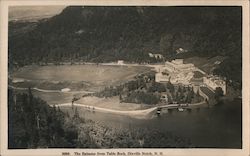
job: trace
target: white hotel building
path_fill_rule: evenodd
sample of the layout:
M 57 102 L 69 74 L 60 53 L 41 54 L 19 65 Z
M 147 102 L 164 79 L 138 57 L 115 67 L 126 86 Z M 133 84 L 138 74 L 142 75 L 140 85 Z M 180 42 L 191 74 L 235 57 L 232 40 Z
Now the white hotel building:
M 192 79 L 194 75 L 194 71 L 197 71 L 204 72 L 194 66 L 193 64 L 189 63 L 190 64 L 185 64 L 183 63 L 183 59 L 177 59 L 170 62 L 166 62 L 165 65 L 159 68 L 155 76 L 155 81 L 158 82 L 164 83 L 165 82 L 170 82 L 173 84 L 177 84 L 190 85 L 191 83 L 191 79 Z M 203 77 L 203 83 L 212 90 L 216 90 L 217 86 L 218 87 L 222 88 L 224 96 L 226 93 L 226 82 L 218 76 L 210 75 L 209 76 Z
M 170 62 L 167 61 L 163 67 L 159 69 L 158 73 L 156 73 L 155 77 L 155 81 L 158 82 L 169 82 L 169 81 L 174 84 L 178 84 L 180 83 L 185 85 L 189 85 L 190 83 L 190 81 L 194 74 L 193 73 L 194 70 L 196 69 L 194 65 L 192 64 L 183 64 L 183 59 L 177 59 Z
M 193 64 L 189 63 L 185 64 L 183 63 L 183 59 L 176 59 L 174 60 L 173 60 L 170 62 L 167 61 L 165 64 L 165 67 L 164 68 L 171 72 L 173 72 L 186 71 L 184 72 L 192 71 L 196 68 L 195 67 Z

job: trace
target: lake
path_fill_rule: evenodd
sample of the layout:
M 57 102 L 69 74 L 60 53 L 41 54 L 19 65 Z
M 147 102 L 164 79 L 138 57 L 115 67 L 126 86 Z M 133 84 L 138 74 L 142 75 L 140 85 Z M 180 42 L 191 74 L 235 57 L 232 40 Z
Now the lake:
M 90 119 L 101 123 L 108 126 L 116 128 L 131 128 L 135 127 L 156 129 L 162 132 L 166 132 L 169 131 L 175 134 L 191 140 L 195 147 L 206 148 L 241 148 L 242 125 L 242 121 L 241 117 L 242 111 L 241 99 L 235 99 L 234 101 L 226 102 L 223 104 L 217 105 L 209 108 L 205 108 L 195 109 L 190 112 L 189 111 L 179 112 L 176 110 L 170 113 L 157 117 L 150 119 L 135 119 L 130 117 L 105 113 L 95 112 L 95 113 L 81 109 L 79 107 L 80 116 L 86 119 Z

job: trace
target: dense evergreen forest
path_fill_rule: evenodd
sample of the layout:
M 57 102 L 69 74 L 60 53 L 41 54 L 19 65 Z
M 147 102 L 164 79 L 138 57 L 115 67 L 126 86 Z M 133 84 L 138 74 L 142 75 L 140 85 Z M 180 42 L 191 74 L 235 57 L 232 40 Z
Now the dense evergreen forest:
M 14 26 L 16 22 L 10 22 L 9 36 L 9 64 L 11 68 L 14 65 L 19 67 L 27 64 L 52 62 L 57 63 L 63 61 L 74 61 L 103 62 L 116 61 L 120 59 L 130 62 L 136 62 L 140 63 L 147 62 L 156 62 L 157 60 L 148 57 L 148 53 L 158 53 L 163 55 L 167 61 L 176 57 L 176 49 L 182 48 L 188 51 L 183 57 L 187 57 L 198 56 L 202 57 L 225 56 L 227 59 L 221 63 L 220 67 L 214 71 L 215 73 L 241 83 L 241 70 L 242 44 L 241 21 L 242 11 L 241 7 L 93 7 L 89 6 L 85 7 L 76 6 L 65 8 L 62 13 L 51 18 L 40 22 L 28 32 L 26 28 L 24 33 L 17 33 L 17 35 L 12 34 L 18 28 Z
M 38 98 L 34 98 L 29 88 L 28 94 L 24 93 L 17 93 L 13 90 L 8 90 L 8 120 L 9 118 L 8 131 L 9 140 L 8 144 L 9 148 L 33 148 L 62 147 L 77 147 L 77 133 L 76 126 L 68 122 L 66 126 L 64 113 L 60 111 L 60 109 L 49 107 L 46 102 Z

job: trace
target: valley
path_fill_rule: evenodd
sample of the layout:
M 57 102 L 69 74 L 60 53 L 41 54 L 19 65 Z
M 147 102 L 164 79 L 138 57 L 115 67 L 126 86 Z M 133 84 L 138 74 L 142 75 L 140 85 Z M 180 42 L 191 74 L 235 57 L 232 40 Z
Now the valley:
M 8 43 L 8 87 L 9 141 L 9 148 L 163 148 L 223 148 L 238 149 L 242 148 L 242 30 L 242 8 L 234 6 L 223 6 L 219 7 L 205 6 L 200 7 L 188 6 L 83 6 L 58 6 L 51 9 L 42 7 L 37 9 L 28 7 L 27 11 L 21 14 L 18 7 L 11 11 L 9 20 Z M 46 14 L 43 9 L 51 10 Z

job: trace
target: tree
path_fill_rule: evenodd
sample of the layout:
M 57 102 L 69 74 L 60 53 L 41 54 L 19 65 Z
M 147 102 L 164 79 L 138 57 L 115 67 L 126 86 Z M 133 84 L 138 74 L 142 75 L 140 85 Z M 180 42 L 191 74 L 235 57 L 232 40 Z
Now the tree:
M 180 100 L 179 92 L 176 92 L 175 97 L 175 99 L 179 104 Z
M 186 99 L 186 100 L 187 103 L 191 103 L 192 101 L 192 97 L 191 92 L 188 92 Z
M 199 90 L 198 89 L 196 94 L 198 98 L 200 95 Z
M 193 97 L 194 99 L 194 91 L 192 86 L 190 93 L 192 99 Z
M 179 85 L 178 88 L 178 92 L 180 93 L 182 89 Z
M 170 93 L 174 93 L 174 85 L 170 82 L 167 83 L 167 88 L 169 89 Z
M 73 118 L 79 118 L 79 114 L 77 108 L 78 107 L 75 107 L 74 114 Z
M 160 43 L 160 48 L 161 52 L 165 54 L 168 58 L 171 57 L 173 57 L 174 53 L 174 43 L 176 39 L 176 36 L 178 35 L 174 34 L 175 35 L 171 34 L 166 34 L 162 36 L 161 37 L 160 41 L 159 45 Z
M 119 99 L 121 103 L 122 100 L 122 96 L 123 95 L 119 94 Z
M 72 134 L 68 133 L 65 122 L 64 114 L 58 107 L 58 111 L 55 106 L 51 107 L 47 105 L 47 103 L 38 98 L 32 96 L 31 92 L 20 94 L 16 94 L 16 101 L 19 107 L 14 108 L 14 104 L 15 104 L 13 95 L 12 90 L 9 90 L 8 102 L 9 108 L 8 106 L 9 112 L 8 110 L 9 115 L 8 134 L 9 141 L 8 146 L 10 148 L 35 148 L 40 147 L 38 148 L 45 147 L 68 147 L 70 142 L 72 141 L 64 137 Z M 74 133 L 76 134 L 78 133 L 75 128 Z M 72 147 L 76 147 L 76 145 L 72 143 Z M 32 97 L 32 100 L 29 99 Z
M 184 97 L 184 92 L 182 87 L 180 90 L 180 98 L 183 99 Z
M 221 87 L 216 87 L 215 91 L 215 95 L 214 96 L 216 101 L 219 102 L 221 97 L 223 96 L 223 91 Z

